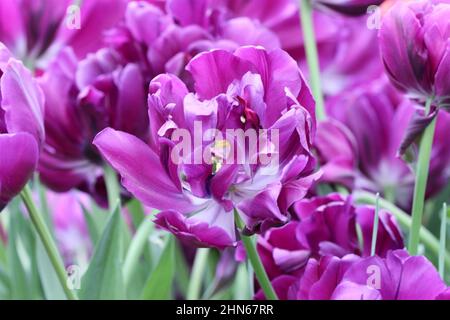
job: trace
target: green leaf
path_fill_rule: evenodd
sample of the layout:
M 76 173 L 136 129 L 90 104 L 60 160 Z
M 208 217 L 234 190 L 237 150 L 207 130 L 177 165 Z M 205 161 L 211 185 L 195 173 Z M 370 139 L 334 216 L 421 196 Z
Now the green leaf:
M 123 221 L 120 211 L 120 206 L 116 206 L 95 249 L 91 262 L 82 280 L 81 294 L 79 295 L 84 299 L 94 300 L 97 299 L 122 299 L 126 298 L 122 275 L 122 261 L 124 252 L 123 243 L 123 238 L 121 235 Z
M 249 272 L 246 263 L 241 263 L 238 267 L 237 272 L 234 283 L 233 293 L 234 293 L 233 299 L 238 300 L 245 300 L 252 299 L 251 281 L 253 281 L 253 276 Z
M 7 247 L 5 243 L 4 244 L 2 240 L 0 240 L 0 265 L 5 264 L 6 264 L 7 260 Z
M 175 276 L 177 281 L 176 282 L 177 288 L 184 297 L 186 297 L 190 279 L 189 268 L 186 258 L 180 243 L 177 241 L 175 245 L 175 259 L 177 268 L 177 272 Z
M 145 300 L 166 300 L 171 298 L 172 294 L 172 288 L 175 270 L 175 241 L 171 235 L 169 235 L 166 241 L 165 247 L 161 255 L 157 265 L 149 277 L 144 288 L 141 298 Z
M 25 246 L 20 234 L 26 230 L 24 223 L 24 219 L 21 213 L 15 210 L 11 210 L 10 214 L 9 235 L 7 254 L 9 277 L 11 284 L 11 299 L 32 299 L 32 295 L 29 289 L 30 282 L 29 277 L 31 266 L 31 260 Z
M 135 271 L 139 263 L 139 259 L 144 251 L 148 242 L 149 235 L 154 230 L 154 226 L 153 222 L 150 217 L 144 221 L 137 230 L 132 240 L 128 249 L 123 268 L 124 281 L 127 287 L 132 277 L 135 273 Z
M 141 224 L 145 218 L 145 215 L 144 210 L 142 205 L 138 200 L 134 199 L 128 202 L 127 207 L 127 208 L 131 216 L 132 221 L 135 229 L 138 229 Z
M 42 243 L 38 238 L 36 244 L 36 260 L 43 291 L 46 299 L 51 300 L 66 300 L 66 296 L 57 276 L 54 270 L 54 268 Z
M 94 219 L 93 214 L 92 214 L 82 205 L 83 214 L 86 222 L 91 242 L 95 246 L 100 238 L 100 232 L 98 224 Z
M 7 272 L 0 267 L 0 300 L 6 300 L 10 298 L 10 281 Z

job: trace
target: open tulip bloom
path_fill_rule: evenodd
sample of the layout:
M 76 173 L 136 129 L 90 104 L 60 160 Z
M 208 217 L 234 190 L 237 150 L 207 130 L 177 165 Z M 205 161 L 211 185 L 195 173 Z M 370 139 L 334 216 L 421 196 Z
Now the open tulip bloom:
M 450 0 L 387 1 L 379 0 L 57 0 L 0 0 L 0 299 L 42 299 L 243 300 L 450 300 L 450 256 L 447 237 L 450 194 Z

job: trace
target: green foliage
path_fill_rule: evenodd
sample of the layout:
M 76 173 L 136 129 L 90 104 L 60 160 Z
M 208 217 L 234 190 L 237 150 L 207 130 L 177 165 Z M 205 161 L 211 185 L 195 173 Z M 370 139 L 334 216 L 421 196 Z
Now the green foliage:
M 123 252 L 124 248 L 123 239 L 121 235 L 123 222 L 120 211 L 120 207 L 116 206 L 106 226 L 96 247 L 87 271 L 83 277 L 80 296 L 85 299 L 122 299 L 126 298 L 122 274 Z

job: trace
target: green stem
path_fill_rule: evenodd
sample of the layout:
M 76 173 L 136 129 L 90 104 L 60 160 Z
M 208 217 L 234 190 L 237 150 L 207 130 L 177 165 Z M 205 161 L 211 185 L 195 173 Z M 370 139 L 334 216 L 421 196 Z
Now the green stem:
M 418 251 L 419 241 L 419 232 L 422 225 L 422 221 L 424 206 L 426 186 L 427 184 L 429 169 L 429 165 L 431 154 L 433 140 L 436 124 L 437 117 L 435 117 L 425 130 L 421 139 L 419 149 L 419 154 L 417 164 L 412 213 L 412 222 L 408 249 L 411 255 L 416 255 Z M 426 114 L 430 114 L 431 105 L 433 98 L 429 97 L 426 103 Z
M 110 211 L 114 210 L 116 204 L 118 199 L 120 200 L 120 186 L 118 182 L 118 178 L 116 173 L 110 166 L 105 164 L 104 167 L 104 178 L 106 186 L 107 192 L 108 201 L 109 209 Z
M 60 283 L 68 299 L 72 300 L 76 300 L 77 298 L 74 292 L 71 291 L 67 286 L 67 275 L 64 267 L 58 250 L 48 229 L 46 224 L 40 214 L 39 214 L 35 204 L 32 198 L 32 193 L 29 186 L 25 186 L 20 195 L 29 213 L 30 218 L 45 248 L 49 258 L 54 268 Z
M 316 116 L 319 121 L 324 120 L 326 117 L 325 107 L 320 78 L 320 69 L 317 46 L 315 36 L 312 12 L 312 6 L 309 0 L 300 0 L 300 17 L 302 28 L 307 62 L 309 67 L 309 74 L 311 87 L 316 103 Z
M 209 253 L 209 249 L 205 248 L 198 248 L 196 254 L 192 270 L 191 277 L 188 288 L 187 293 L 187 300 L 195 300 L 199 299 L 200 295 L 200 291 L 202 286 L 202 281 L 208 260 Z
M 395 216 L 399 224 L 405 229 L 410 229 L 412 224 L 412 219 L 408 214 L 391 203 L 380 197 L 379 202 L 380 206 Z M 438 239 L 427 229 L 424 227 L 422 225 L 419 231 L 419 236 L 422 242 L 428 250 L 429 249 L 437 258 L 439 255 L 440 247 L 440 243 Z M 355 202 L 360 203 L 370 204 L 374 205 L 376 202 L 376 196 L 371 193 L 363 191 L 359 191 L 354 194 Z M 445 265 L 450 268 L 450 254 L 446 251 L 444 255 Z
M 126 289 L 127 288 L 138 263 L 138 259 L 143 251 L 148 240 L 149 235 L 154 229 L 154 225 L 150 216 L 142 222 L 129 246 L 124 263 L 123 270 L 123 276 Z
M 376 195 L 376 202 L 375 207 L 376 205 L 375 212 L 373 226 L 372 240 L 371 247 L 371 256 L 374 256 L 376 252 L 376 244 L 378 231 L 379 217 L 379 200 L 380 196 L 378 192 Z
M 442 279 L 444 279 L 445 269 L 445 262 L 446 244 L 446 240 L 447 218 L 447 204 L 445 203 L 443 204 L 441 221 L 440 236 L 440 244 L 438 269 Z
M 235 208 L 235 223 L 237 227 L 241 232 L 241 240 L 245 247 L 247 256 L 254 270 L 257 279 L 264 293 L 267 300 L 278 300 L 277 295 L 273 288 L 265 270 L 261 260 L 257 252 L 255 244 L 252 236 L 245 236 L 242 232 L 245 226 L 238 213 Z

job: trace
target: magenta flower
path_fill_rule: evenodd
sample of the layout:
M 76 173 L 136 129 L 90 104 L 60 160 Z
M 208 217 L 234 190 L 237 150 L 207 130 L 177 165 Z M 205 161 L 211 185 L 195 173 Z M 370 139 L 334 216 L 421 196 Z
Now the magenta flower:
M 64 192 L 74 188 L 89 192 L 97 197 L 100 202 L 105 199 L 101 157 L 91 143 L 96 134 L 106 127 L 111 127 L 128 132 L 144 139 L 147 134 L 148 123 L 145 99 L 145 82 L 141 71 L 136 64 L 125 63 L 111 50 L 103 49 L 79 62 L 71 49 L 67 48 L 61 52 L 49 66 L 45 73 L 39 80 L 46 97 L 46 111 L 45 122 L 47 137 L 42 156 L 39 165 L 39 171 L 43 182 L 55 191 Z
M 287 220 L 287 211 L 294 202 L 304 197 L 311 183 L 318 178 L 314 171 L 314 160 L 310 152 L 311 140 L 314 133 L 313 101 L 310 93 L 295 62 L 282 50 L 269 51 L 256 47 L 243 47 L 231 53 L 222 49 L 200 54 L 188 64 L 187 69 L 194 81 L 195 93 L 189 93 L 185 85 L 175 76 L 165 74 L 157 77 L 150 84 L 149 108 L 150 124 L 150 143 L 146 144 L 132 135 L 107 128 L 97 136 L 94 142 L 102 154 L 121 175 L 123 186 L 146 205 L 161 210 L 156 219 L 156 223 L 180 237 L 201 246 L 215 246 L 221 248 L 235 244 L 236 240 L 233 209 L 237 209 L 251 232 L 264 230 L 275 224 L 284 224 Z M 244 142 L 235 137 L 219 138 L 219 134 L 238 129 L 242 132 L 253 132 L 266 147 L 249 150 Z M 180 155 L 178 161 L 174 161 L 172 152 L 177 151 L 180 131 L 187 134 L 186 141 L 194 143 L 198 134 L 204 135 L 194 147 Z M 260 133 L 263 129 L 279 133 L 279 139 L 284 142 L 277 148 L 268 141 L 270 134 Z M 222 150 L 224 146 L 233 146 L 233 150 L 246 150 L 245 155 L 227 154 Z M 272 155 L 278 163 L 250 162 L 259 157 Z M 202 158 L 201 148 L 210 151 Z M 195 161 L 197 154 L 201 157 L 199 162 Z
M 367 14 L 368 7 L 375 5 L 381 5 L 385 0 L 313 0 L 318 7 L 322 7 L 333 10 L 346 15 L 355 16 Z
M 323 92 L 328 97 L 338 95 L 342 92 L 348 90 L 363 83 L 368 83 L 384 74 L 384 69 L 380 56 L 377 38 L 378 30 L 367 28 L 367 16 L 350 18 L 331 15 L 324 15 L 332 26 L 326 25 L 324 30 L 329 30 L 329 37 L 321 41 L 317 40 L 319 45 L 319 49 Z M 320 26 L 318 32 L 323 32 Z
M 262 236 L 258 238 L 258 250 L 268 274 L 271 279 L 281 275 L 299 276 L 303 273 L 305 264 L 311 258 L 319 259 L 323 256 L 331 256 L 342 257 L 350 253 L 361 256 L 369 256 L 373 231 L 373 223 L 375 211 L 374 207 L 368 206 L 355 206 L 350 198 L 346 199 L 338 194 L 331 194 L 327 196 L 301 200 L 295 203 L 292 208 L 294 215 L 293 220 L 281 228 L 271 228 Z M 379 227 L 377 237 L 376 253 L 383 258 L 389 250 L 404 248 L 403 238 L 399 227 L 394 217 L 382 209 L 379 213 Z M 363 245 L 358 244 L 357 229 L 357 224 L 362 232 Z
M 40 81 L 47 97 L 45 123 L 48 134 L 43 156 L 39 166 L 42 180 L 52 189 L 61 192 L 76 188 L 91 193 L 102 204 L 105 198 L 105 191 L 101 168 L 103 161 L 91 144 L 93 137 L 104 128 L 109 127 L 126 132 L 145 140 L 148 133 L 148 125 L 146 91 L 152 78 L 162 72 L 178 73 L 187 83 L 193 82 L 186 76 L 185 65 L 195 54 L 209 48 L 224 47 L 230 50 L 237 48 L 239 44 L 261 44 L 267 47 L 278 47 L 279 43 L 275 36 L 262 27 L 257 27 L 248 19 L 219 19 L 221 23 L 212 21 L 207 23 L 209 13 L 198 1 L 200 11 L 191 12 L 186 2 L 173 0 L 166 3 L 168 14 L 157 6 L 146 2 L 130 2 L 126 8 L 124 21 L 107 34 L 106 41 L 110 46 L 90 54 L 80 62 L 70 48 L 63 49 L 49 65 Z M 241 37 L 243 28 L 250 35 L 245 38 Z
M 353 190 L 367 190 L 373 192 L 378 192 L 388 199 L 395 199 L 400 206 L 406 209 L 410 208 L 414 185 L 414 175 L 409 164 L 400 157 L 399 152 L 409 131 L 410 123 L 421 110 L 408 100 L 401 97 L 385 80 L 381 79 L 365 85 L 357 87 L 329 100 L 328 107 L 328 113 L 331 119 L 319 125 L 315 144 L 318 150 L 320 158 L 323 164 L 323 181 L 342 184 Z M 450 116 L 445 113 L 439 113 L 430 166 L 430 179 L 428 180 L 427 197 L 435 195 L 446 186 L 450 172 L 450 149 L 444 137 L 450 122 Z
M 448 298 L 448 288 L 439 275 L 432 263 L 423 256 L 411 256 L 404 250 L 397 250 L 389 253 L 386 258 L 372 257 L 366 258 L 356 262 L 347 270 L 339 284 L 334 291 L 333 296 L 334 299 L 359 299 L 363 300 L 367 299 L 388 300 L 431 300 Z M 371 279 L 368 278 L 371 273 Z
M 36 168 L 42 143 L 44 139 L 43 114 L 44 97 L 41 90 L 27 69 L 18 60 L 14 59 L 4 45 L 0 41 L 0 149 L 2 153 L 0 159 L 0 212 L 9 201 L 20 192 L 32 175 Z
M 347 255 L 341 258 L 333 256 L 324 256 L 318 260 L 310 258 L 301 276 L 280 276 L 272 281 L 275 290 L 281 293 L 280 298 L 295 300 L 426 300 L 449 299 L 449 289 L 441 278 L 431 262 L 422 256 L 411 256 L 404 250 L 395 250 L 389 252 L 384 259 L 377 256 L 362 258 L 355 255 Z M 264 299 L 264 295 L 260 290 L 254 298 L 258 299 Z
M 445 107 L 449 105 L 450 83 L 447 78 L 450 71 L 450 49 L 449 45 L 450 33 L 450 22 L 448 18 L 450 11 L 450 3 L 445 0 L 435 0 L 431 1 L 398 2 L 384 17 L 379 36 L 382 56 L 388 75 L 395 86 L 408 94 L 413 98 L 423 101 L 432 96 L 438 104 Z
M 140 63 L 140 67 L 152 78 L 161 73 L 167 72 L 175 74 L 183 78 L 183 73 L 186 65 L 192 57 L 201 52 L 217 48 L 233 51 L 242 45 L 261 45 L 268 49 L 273 49 L 281 47 L 277 36 L 257 20 L 246 16 L 238 16 L 230 11 L 226 5 L 206 0 L 199 0 L 194 2 L 183 0 L 168 0 L 164 10 L 152 4 L 144 2 L 130 2 L 127 8 L 123 24 L 115 28 L 108 33 L 106 41 L 120 53 L 124 59 Z
M 100 47 L 102 43 L 102 33 L 120 20 L 123 15 L 127 0 L 85 0 L 80 2 L 79 19 L 72 15 L 77 13 L 70 10 L 70 6 L 76 4 L 71 0 L 13 0 L 0 2 L 0 39 L 18 57 L 31 64 L 38 60 L 38 66 L 46 66 L 49 60 L 65 45 L 72 45 L 78 57 L 82 57 Z M 79 21 L 79 26 L 75 25 Z

